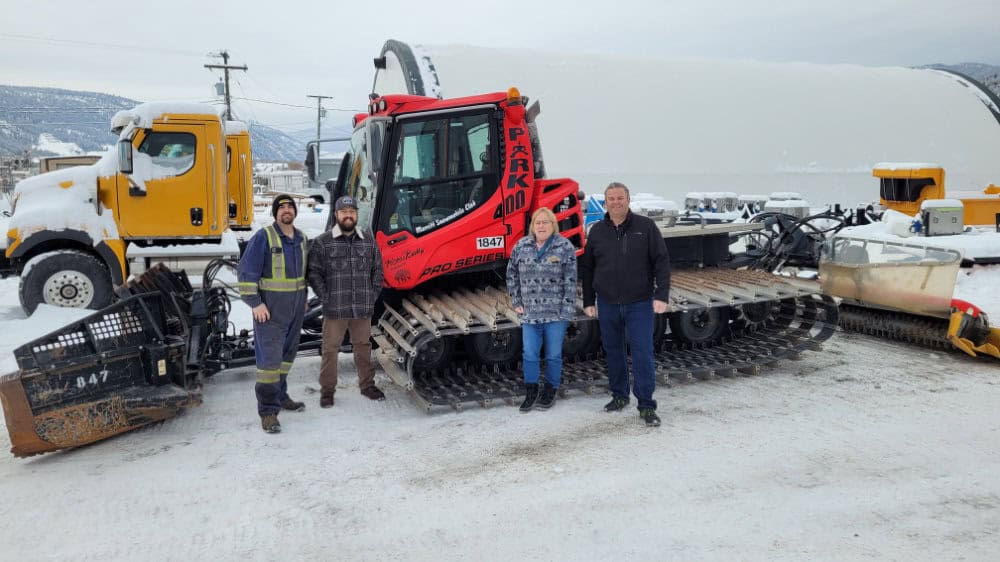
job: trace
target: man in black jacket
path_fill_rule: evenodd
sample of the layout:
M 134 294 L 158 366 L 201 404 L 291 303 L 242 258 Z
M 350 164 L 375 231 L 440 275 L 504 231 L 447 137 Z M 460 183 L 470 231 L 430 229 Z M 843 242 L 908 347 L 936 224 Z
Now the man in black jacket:
M 626 343 L 631 350 L 634 385 L 633 391 L 637 399 L 640 416 L 649 427 L 660 426 L 660 419 L 656 413 L 657 402 L 652 398 L 655 390 L 655 372 L 653 342 L 654 314 L 667 313 L 670 278 L 669 256 L 663 239 L 655 223 L 647 217 L 634 214 L 629 209 L 629 190 L 623 183 L 613 182 L 605 190 L 606 217 L 591 228 L 579 267 L 583 288 L 584 311 L 589 316 L 598 316 L 602 341 L 607 356 L 609 388 L 613 396 L 604 409 L 609 412 L 622 410 L 629 402 L 629 375 Z

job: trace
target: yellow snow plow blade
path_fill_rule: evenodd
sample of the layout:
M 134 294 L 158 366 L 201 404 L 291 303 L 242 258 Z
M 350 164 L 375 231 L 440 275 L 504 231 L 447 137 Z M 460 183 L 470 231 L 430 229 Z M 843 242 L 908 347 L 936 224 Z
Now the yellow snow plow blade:
M 994 328 L 989 328 L 981 343 L 977 344 L 971 340 L 960 335 L 965 332 L 970 323 L 975 321 L 972 315 L 962 310 L 954 310 L 950 317 L 947 337 L 954 346 L 973 357 L 977 356 L 977 352 L 1000 358 L 1000 329 Z

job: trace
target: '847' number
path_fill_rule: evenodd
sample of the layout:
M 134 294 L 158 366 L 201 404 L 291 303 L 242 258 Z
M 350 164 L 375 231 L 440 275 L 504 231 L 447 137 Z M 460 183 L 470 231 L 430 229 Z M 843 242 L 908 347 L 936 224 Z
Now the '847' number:
M 105 369 L 97 373 L 92 373 L 89 377 L 81 376 L 76 376 L 76 388 L 82 389 L 88 386 L 95 386 L 107 382 L 109 371 Z

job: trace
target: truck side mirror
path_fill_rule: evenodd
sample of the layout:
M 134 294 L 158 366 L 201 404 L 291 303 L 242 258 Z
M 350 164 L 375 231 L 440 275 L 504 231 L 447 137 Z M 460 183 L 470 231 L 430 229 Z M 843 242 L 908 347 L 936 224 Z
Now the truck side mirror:
M 317 181 L 317 167 L 318 157 L 317 153 L 319 148 L 317 144 L 310 143 L 307 147 L 307 153 L 304 165 L 306 169 L 309 180 L 314 182 Z
M 123 139 L 118 141 L 118 169 L 120 173 L 127 174 L 133 174 L 133 148 L 130 139 Z

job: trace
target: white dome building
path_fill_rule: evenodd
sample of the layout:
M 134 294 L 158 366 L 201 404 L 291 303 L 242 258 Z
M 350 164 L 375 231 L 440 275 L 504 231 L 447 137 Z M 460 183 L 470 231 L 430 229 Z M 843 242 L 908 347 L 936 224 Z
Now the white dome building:
M 726 191 L 742 193 L 799 192 L 814 205 L 841 203 L 851 205 L 878 200 L 878 181 L 870 175 L 875 163 L 887 161 L 933 162 L 946 168 L 949 189 L 980 189 L 1000 179 L 1000 101 L 970 80 L 945 71 L 906 68 L 710 60 L 670 60 L 569 54 L 462 46 L 417 46 L 390 39 L 382 47 L 372 87 L 377 94 L 402 93 L 451 98 L 518 87 L 523 95 L 542 104 L 538 123 L 548 176 L 575 178 L 586 193 L 600 192 L 612 180 L 625 182 L 633 192 L 649 192 L 681 203 L 690 191 Z

